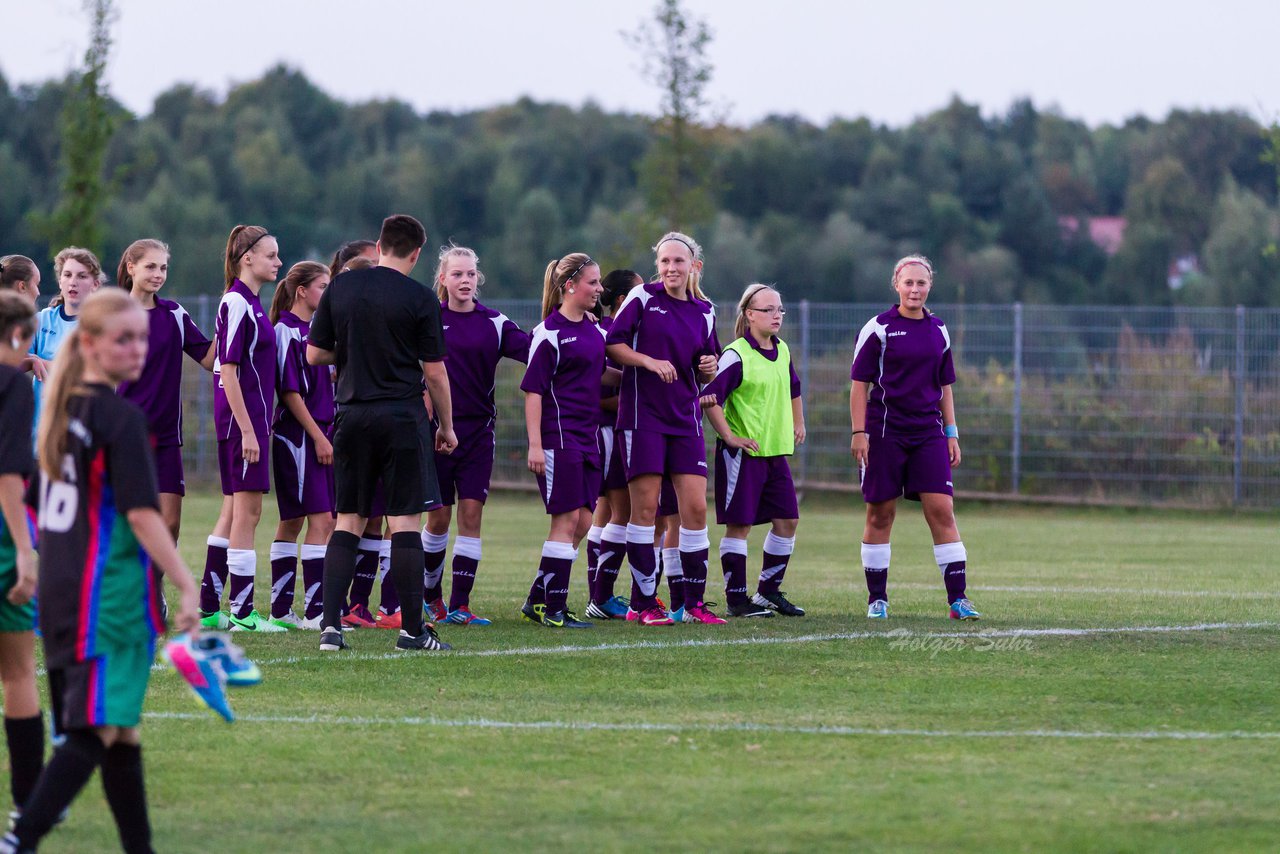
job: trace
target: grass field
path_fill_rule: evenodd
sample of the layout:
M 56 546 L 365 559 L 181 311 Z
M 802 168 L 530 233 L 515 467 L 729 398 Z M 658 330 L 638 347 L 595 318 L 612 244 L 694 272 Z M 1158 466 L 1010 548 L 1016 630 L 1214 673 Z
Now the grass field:
M 950 622 L 923 522 L 912 505 L 900 512 L 890 580 L 892 620 L 869 626 L 857 549 L 860 503 L 847 498 L 807 502 L 786 589 L 809 616 L 651 629 L 611 622 L 571 635 L 517 621 L 547 523 L 533 494 L 491 500 L 473 608 L 496 621 L 489 629 L 442 627 L 455 653 L 395 655 L 391 632 L 369 629 L 347 635 L 354 652 L 320 657 L 315 633 L 238 637 L 265 672 L 265 683 L 232 697 L 240 721 L 229 726 L 200 711 L 172 672 L 154 673 L 144 729 L 152 819 L 160 851 L 640 850 L 663 848 L 719 851 L 899 850 L 1062 851 L 1260 851 L 1280 848 L 1278 813 L 1280 536 L 1275 517 L 962 505 L 958 514 L 970 558 L 970 595 L 986 619 L 973 625 Z M 94 851 L 114 844 L 111 820 L 98 786 L 92 783 L 42 851 Z M 182 550 L 196 573 L 217 505 L 199 495 L 188 500 Z M 268 510 L 259 544 L 261 580 L 274 514 Z M 583 608 L 585 567 L 578 562 L 571 601 Z M 752 540 L 752 570 L 758 567 L 760 532 Z M 257 601 L 264 607 L 269 585 L 260 580 Z

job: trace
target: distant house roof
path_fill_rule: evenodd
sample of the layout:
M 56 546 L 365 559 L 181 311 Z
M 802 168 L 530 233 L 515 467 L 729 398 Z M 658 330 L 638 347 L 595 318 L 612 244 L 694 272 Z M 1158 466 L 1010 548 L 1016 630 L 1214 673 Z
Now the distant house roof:
M 1122 243 L 1127 224 L 1125 217 L 1108 216 L 1088 218 L 1087 225 L 1090 240 L 1109 256 L 1116 253 Z M 1080 230 L 1080 219 L 1073 216 L 1061 216 L 1058 221 L 1065 234 L 1074 235 Z

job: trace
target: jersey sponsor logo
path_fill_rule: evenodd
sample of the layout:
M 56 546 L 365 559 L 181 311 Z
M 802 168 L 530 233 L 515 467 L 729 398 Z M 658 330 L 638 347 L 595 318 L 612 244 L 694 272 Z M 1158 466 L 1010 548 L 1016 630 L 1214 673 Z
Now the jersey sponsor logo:
M 701 468 L 706 469 L 707 465 L 705 461 L 700 461 L 696 464 Z
M 953 483 L 951 480 L 947 480 L 949 481 L 946 481 L 946 485 L 949 487 L 953 487 Z
M 577 339 L 576 335 L 575 337 L 570 337 L 559 340 L 561 344 L 567 344 L 575 342 Z
M 887 337 L 891 337 L 904 336 L 908 334 L 906 331 L 895 331 L 887 333 Z
M 669 312 L 666 310 L 656 305 L 648 307 L 648 311 L 655 312 L 665 315 Z

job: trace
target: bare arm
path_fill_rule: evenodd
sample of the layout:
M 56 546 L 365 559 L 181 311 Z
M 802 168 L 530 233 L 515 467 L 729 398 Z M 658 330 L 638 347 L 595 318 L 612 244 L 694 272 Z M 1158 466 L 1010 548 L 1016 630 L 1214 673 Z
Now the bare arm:
M 453 429 L 450 389 L 446 366 L 443 361 L 423 363 L 424 378 L 436 420 L 439 425 L 436 436 L 436 450 L 446 454 L 452 453 L 457 445 L 457 439 Z
M 869 389 L 869 383 L 853 381 L 851 385 L 850 400 L 851 423 L 854 434 L 851 441 L 851 452 L 856 462 L 860 465 L 866 465 L 869 443 L 869 439 L 866 430 L 866 412 Z
M 668 360 L 657 360 L 636 351 L 628 345 L 619 343 L 606 346 L 606 350 L 608 357 L 617 363 L 626 366 L 643 368 L 657 374 L 665 382 L 670 383 L 676 379 L 677 373 L 674 367 Z
M 244 462 L 252 464 L 258 462 L 260 455 L 260 450 L 251 420 L 248 414 L 239 382 L 239 370 L 237 364 L 224 363 L 220 367 L 221 382 L 234 419 L 242 434 L 242 453 Z
M 618 387 L 621 383 L 622 372 L 617 369 L 610 367 L 606 367 L 604 374 L 602 376 L 602 385 L 612 387 Z M 616 401 L 614 407 L 616 410 Z
M 326 350 L 320 348 L 312 344 L 308 343 L 306 350 L 306 360 L 309 364 L 314 366 L 325 365 L 332 365 L 336 363 L 336 356 L 334 351 Z
M 210 342 L 208 349 L 204 357 L 198 362 L 203 369 L 212 373 L 217 354 L 217 342 L 215 340 Z
M 793 397 L 791 401 L 793 420 L 794 440 L 797 445 L 803 444 L 807 436 L 807 432 L 805 424 L 802 397 Z
M 525 392 L 525 418 L 529 449 L 527 459 L 528 469 L 536 474 L 545 474 L 545 455 L 541 441 L 542 395 L 530 392 Z
M 36 554 L 32 545 L 23 503 L 23 478 L 16 473 L 0 475 L 0 511 L 15 546 L 16 558 L 17 580 L 8 593 L 8 599 L 12 604 L 21 605 L 29 601 L 35 592 L 37 580 Z
M 953 390 L 950 384 L 943 388 L 941 403 L 944 425 L 955 426 L 956 424 Z M 959 442 L 958 437 L 948 437 L 947 443 L 951 465 L 955 467 L 960 465 L 961 457 Z
M 325 434 L 306 407 L 301 395 L 295 391 L 289 391 L 281 393 L 281 398 L 285 407 L 300 424 L 315 446 L 315 452 L 317 460 L 321 465 L 331 465 L 333 460 L 333 450 L 330 442 Z
M 198 590 L 190 571 L 180 557 L 169 531 L 158 511 L 148 506 L 127 511 L 128 521 L 140 545 L 144 548 L 155 564 L 178 590 L 180 594 L 179 606 L 173 614 L 173 624 L 178 631 L 196 633 L 199 627 L 198 606 Z
M 715 403 L 704 410 L 708 419 L 726 446 L 737 449 L 744 448 L 753 451 L 759 451 L 758 443 L 754 440 L 746 437 L 739 437 L 734 434 L 728 423 L 722 405 Z

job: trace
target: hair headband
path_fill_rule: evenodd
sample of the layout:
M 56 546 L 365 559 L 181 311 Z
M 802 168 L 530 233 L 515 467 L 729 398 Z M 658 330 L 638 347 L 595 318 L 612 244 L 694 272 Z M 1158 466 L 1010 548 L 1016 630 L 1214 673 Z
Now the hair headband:
M 894 270 L 892 278 L 895 281 L 901 269 L 912 264 L 917 264 L 924 267 L 932 279 L 933 273 L 933 269 L 926 259 L 919 257 L 910 257 L 898 263 Z
M 238 254 L 241 256 L 249 252 L 256 244 L 258 242 L 270 233 L 264 230 L 263 233 L 253 240 Z
M 573 279 L 586 267 L 595 263 L 588 255 L 585 261 L 576 268 L 573 273 L 565 277 L 564 282 L 567 282 Z
M 689 250 L 693 259 L 697 260 L 698 256 L 698 252 L 690 242 L 678 236 L 673 235 L 663 239 L 660 243 L 659 246 L 664 242 L 674 241 L 679 242 L 686 246 Z

